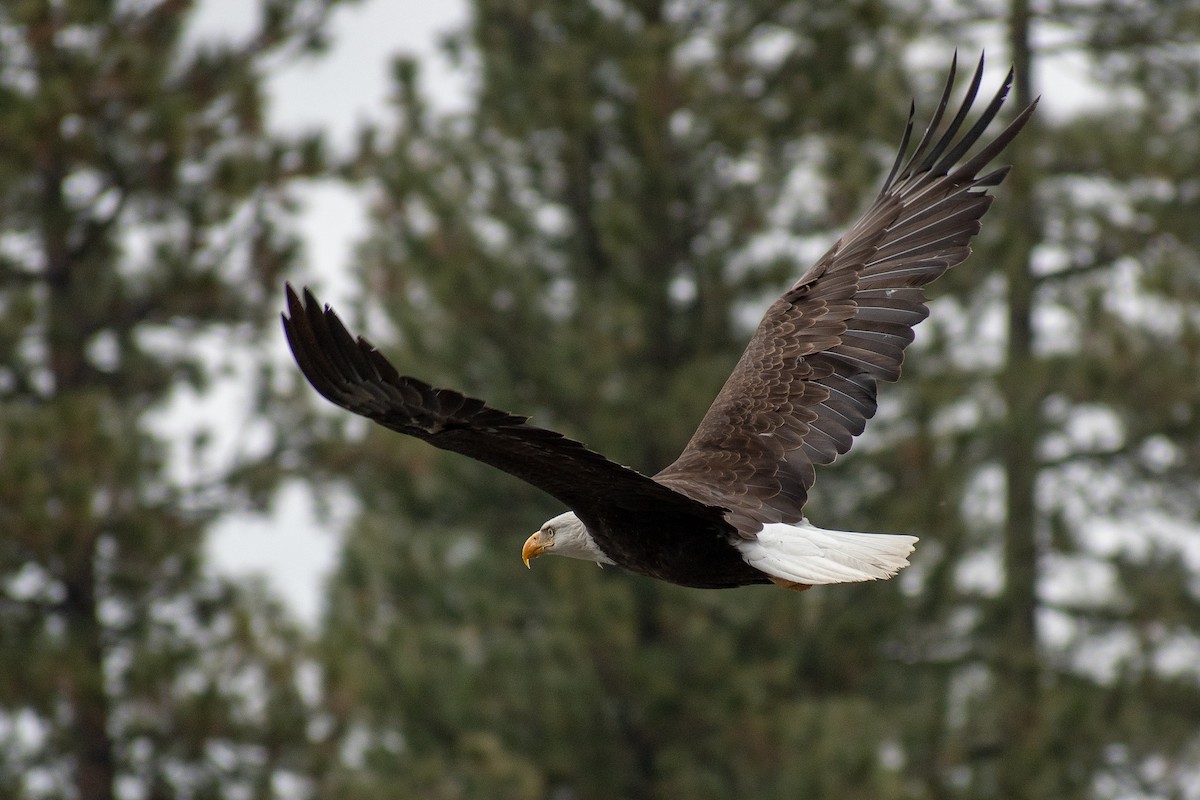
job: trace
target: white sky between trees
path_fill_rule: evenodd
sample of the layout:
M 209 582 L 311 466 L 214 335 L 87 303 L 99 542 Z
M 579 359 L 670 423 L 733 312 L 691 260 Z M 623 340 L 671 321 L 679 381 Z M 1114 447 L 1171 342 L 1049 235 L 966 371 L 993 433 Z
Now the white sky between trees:
M 328 29 L 333 45 L 325 55 L 290 64 L 267 78 L 270 123 L 277 131 L 324 130 L 334 150 L 343 153 L 351 146 L 356 132 L 363 122 L 391 123 L 389 62 L 402 52 L 420 59 L 422 82 L 433 105 L 448 111 L 466 107 L 468 86 L 464 78 L 451 72 L 437 45 L 442 33 L 465 24 L 468 11 L 466 0 L 369 0 L 337 10 Z M 352 514 L 353 502 L 346 494 L 330 493 L 332 519 L 319 522 L 310 489 L 297 482 L 284 487 L 270 515 L 232 514 L 215 524 L 208 541 L 208 554 L 216 571 L 237 575 L 261 575 L 305 624 L 315 624 L 321 609 L 323 580 L 336 561 L 341 525 Z M 249 381 L 238 378 L 236 357 L 233 372 L 202 397 L 179 391 L 168 409 L 155 420 L 154 427 L 179 445 L 173 459 L 173 476 L 186 483 L 201 481 L 207 469 L 215 471 L 243 447 L 254 449 L 254 427 L 249 422 Z M 354 244 L 366 234 L 366 211 L 362 194 L 331 181 L 306 184 L 300 192 L 305 207 L 297 223 L 305 242 L 305 263 L 289 281 L 315 284 L 331 305 L 343 304 L 352 292 L 348 270 Z M 1085 64 L 1061 58 L 1055 68 L 1034 77 L 1045 96 L 1041 113 L 1065 113 L 1103 100 L 1105 93 L 1087 85 Z M 193 22 L 193 37 L 235 37 L 252 29 L 257 4 L 238 0 L 200 0 Z M 193 459 L 186 445 L 190 432 L 205 424 L 217 432 L 215 444 L 203 459 Z M 234 342 L 216 337 L 199 343 L 218 362 Z M 940 64 L 949 56 L 940 47 L 914 52 L 915 61 Z M 1004 48 L 990 47 L 989 87 L 999 75 Z M 280 362 L 291 362 L 281 333 L 271 346 Z M 960 42 L 960 51 L 971 62 L 979 42 Z M 984 566 L 985 582 L 997 568 L 992 564 Z M 1088 583 L 1078 577 L 1068 583 Z
M 330 23 L 331 48 L 326 54 L 286 66 L 267 79 L 270 124 L 278 131 L 323 129 L 335 151 L 344 152 L 351 146 L 357 129 L 365 122 L 389 123 L 390 62 L 399 52 L 414 55 L 422 62 L 422 81 L 435 107 L 453 109 L 466 105 L 466 83 L 451 73 L 437 46 L 442 33 L 465 23 L 467 10 L 464 0 L 370 0 L 338 9 Z M 284 488 L 270 515 L 234 514 L 216 523 L 208 539 L 208 556 L 217 571 L 239 575 L 260 574 L 305 624 L 314 624 L 321 610 L 322 582 L 334 564 L 339 543 L 340 520 L 348 517 L 353 507 L 348 497 L 330 497 L 334 520 L 323 523 L 316 519 L 315 503 L 308 489 L 296 482 Z M 305 265 L 289 280 L 319 285 L 324 298 L 336 305 L 349 295 L 348 265 L 355 243 L 366 234 L 366 211 L 361 195 L 330 180 L 302 187 L 303 212 L 297 222 L 305 242 Z M 253 428 L 245 426 L 248 385 L 235 374 L 216 384 L 216 390 L 199 397 L 181 391 L 155 425 L 174 442 L 185 441 L 196 426 L 222 419 L 211 458 L 202 459 L 214 468 L 242 445 L 241 437 L 253 438 Z M 252 29 L 258 4 L 239 0 L 200 0 L 193 22 L 192 37 L 235 37 Z M 201 477 L 205 467 L 192 464 L 185 445 L 173 457 L 174 471 L 184 479 Z M 280 360 L 291 361 L 281 332 L 272 346 Z M 215 339 L 201 344 L 218 358 L 228 341 Z

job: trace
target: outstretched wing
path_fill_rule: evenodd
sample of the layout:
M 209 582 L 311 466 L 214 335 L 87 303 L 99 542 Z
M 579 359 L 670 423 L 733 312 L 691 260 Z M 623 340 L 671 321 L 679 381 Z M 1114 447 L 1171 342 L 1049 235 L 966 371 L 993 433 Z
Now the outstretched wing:
M 1005 166 L 977 176 L 1016 135 L 1034 110 L 1035 102 L 967 161 L 957 164 L 980 138 L 1001 107 L 1012 82 L 1012 71 L 973 127 L 958 135 L 979 89 L 983 67 L 982 57 L 962 104 L 944 131 L 938 133 L 954 82 L 954 63 L 933 119 L 912 155 L 905 161 L 912 129 L 912 112 L 894 165 L 875 203 L 838 243 L 770 307 L 734 370 L 679 459 L 654 478 L 704 503 L 730 508 L 729 521 L 749 539 L 767 522 L 798 522 L 818 465 L 828 464 L 847 450 L 876 410 L 876 383 L 898 379 L 905 347 L 913 340 L 913 327 L 928 315 L 923 287 L 969 256 L 969 241 L 980 229 L 980 219 L 992 201 L 986 190 L 999 184 L 1009 170 Z
M 634 511 L 642 504 L 707 516 L 716 512 L 553 431 L 529 425 L 525 417 L 488 407 L 483 401 L 449 389 L 435 388 L 415 378 L 401 375 L 366 339 L 352 337 L 331 308 L 322 308 L 312 293 L 305 288 L 303 305 L 291 285 L 286 286 L 288 313 L 283 316 L 283 327 L 298 366 L 314 388 L 330 402 L 391 429 L 492 465 L 541 489 L 583 515 L 615 497 Z

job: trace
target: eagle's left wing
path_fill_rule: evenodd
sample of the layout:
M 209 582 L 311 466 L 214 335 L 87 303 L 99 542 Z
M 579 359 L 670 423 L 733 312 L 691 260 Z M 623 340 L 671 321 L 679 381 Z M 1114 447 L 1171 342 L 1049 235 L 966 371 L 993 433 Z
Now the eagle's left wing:
M 817 466 L 827 464 L 846 451 L 876 411 L 876 382 L 897 380 L 905 348 L 913 339 L 913 327 L 928 315 L 923 287 L 970 255 L 969 243 L 992 199 L 986 190 L 999 184 L 1009 170 L 1007 166 L 979 174 L 1019 132 L 1034 110 L 1034 103 L 964 163 L 959 163 L 997 115 L 1012 82 L 1012 72 L 974 125 L 959 135 L 981 81 L 982 58 L 961 107 L 942 133 L 937 133 L 955 80 L 952 66 L 938 110 L 912 156 L 904 162 L 912 126 L 912 114 L 892 170 L 874 204 L 836 245 L 769 308 L 735 368 L 680 457 L 655 479 L 704 503 L 730 509 L 729 521 L 748 539 L 769 522 L 798 523 Z

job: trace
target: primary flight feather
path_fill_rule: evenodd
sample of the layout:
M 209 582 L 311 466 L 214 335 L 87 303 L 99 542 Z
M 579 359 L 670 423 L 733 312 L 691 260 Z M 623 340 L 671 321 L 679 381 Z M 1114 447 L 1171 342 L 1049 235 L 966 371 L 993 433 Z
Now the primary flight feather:
M 813 585 L 888 578 L 907 565 L 916 537 L 824 530 L 810 524 L 802 513 L 816 470 L 846 452 L 876 410 L 876 382 L 896 380 L 915 325 L 929 315 L 922 287 L 968 257 L 969 245 L 992 198 L 986 191 L 1002 182 L 1008 167 L 983 171 L 1023 127 L 1037 104 L 1030 105 L 995 137 L 979 143 L 1002 106 L 1012 82 L 1012 71 L 971 127 L 962 130 L 982 79 L 982 57 L 956 114 L 942 126 L 956 74 L 954 63 L 931 122 L 910 155 L 912 111 L 893 166 L 872 206 L 833 247 L 768 309 L 733 371 L 678 459 L 652 478 L 620 465 L 560 434 L 528 424 L 527 418 L 489 407 L 482 401 L 402 375 L 366 339 L 353 337 L 330 308 L 322 306 L 306 288 L 302 298 L 288 285 L 284 330 L 299 367 L 315 389 L 333 403 L 387 427 L 495 466 L 549 493 L 571 510 L 545 523 L 522 547 L 524 562 L 545 553 L 581 558 L 686 586 L 720 588 L 770 582 L 795 590 Z

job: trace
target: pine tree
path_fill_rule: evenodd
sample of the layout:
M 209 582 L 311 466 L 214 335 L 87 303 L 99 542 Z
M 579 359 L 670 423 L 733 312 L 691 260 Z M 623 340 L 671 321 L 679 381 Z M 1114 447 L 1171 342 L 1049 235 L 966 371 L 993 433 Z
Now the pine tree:
M 287 181 L 320 167 L 319 140 L 278 138 L 265 131 L 261 76 L 265 64 L 319 47 L 321 23 L 332 2 L 263 4 L 260 28 L 244 43 L 188 43 L 189 2 L 32 1 L 0 5 L 0 625 L 0 795 L 13 798 L 268 797 L 294 784 L 305 720 L 294 677 L 298 638 L 272 600 L 206 573 L 199 549 L 207 524 L 228 507 L 261 501 L 273 480 L 272 453 L 250 450 L 232 465 L 208 458 L 200 430 L 190 455 L 174 455 L 157 417 L 180 392 L 203 392 L 217 376 L 212 349 L 262 337 L 284 268 L 293 260 L 297 243 L 280 227 L 288 212 Z M 175 462 L 194 458 L 219 470 L 181 487 Z
M 1160 18 L 1120 5 L 1031 7 L 1017 0 L 1008 8 L 979 3 L 954 18 L 922 17 L 922 56 L 988 38 L 1001 29 L 1019 71 L 1014 106 L 1030 100 L 1064 56 L 1081 55 L 1113 99 L 1095 110 L 1046 107 L 1006 160 L 1016 163 L 970 260 L 934 287 L 935 305 L 897 386 L 883 386 L 881 413 L 846 461 L 822 474 L 810 506 L 818 522 L 922 535 L 915 565 L 893 582 L 788 595 L 765 588 L 717 594 L 680 590 L 574 563 L 536 564 L 532 579 L 516 566 L 517 543 L 556 508 L 530 489 L 482 467 L 379 429 L 342 452 L 340 463 L 367 510 L 353 527 L 334 586 L 324 645 L 330 728 L 323 796 L 381 797 L 402 790 L 428 797 L 1050 797 L 1185 796 L 1196 749 L 1195 574 L 1181 551 L 1196 523 L 1196 143 L 1195 9 L 1185 1 Z M 403 370 L 486 397 L 647 471 L 669 462 L 700 417 L 765 303 L 822 251 L 870 195 L 886 164 L 910 96 L 931 97 L 938 81 L 930 70 L 903 81 L 916 25 L 901 4 L 738 3 L 478 3 L 471 30 L 454 43 L 479 88 L 469 113 L 450 120 L 431 113 L 416 90 L 413 64 L 399 64 L 395 138 L 365 137 L 360 170 L 379 182 L 375 230 L 362 252 L 363 313 Z M 1081 37 L 1036 46 L 1058 29 Z
M 1198 750 L 1195 565 L 1188 566 L 1187 543 L 1196 537 L 1197 506 L 1196 323 L 1198 309 L 1196 203 L 1189 188 L 1197 171 L 1197 6 L 1183 2 L 1152 18 L 1126 8 L 1058 5 L 1043 9 L 1015 0 L 1005 8 L 982 2 L 970 17 L 1003 24 L 1018 76 L 1018 103 L 1061 80 L 1072 62 L 1087 64 L 1084 86 L 1104 92 L 1100 104 L 1065 111 L 1048 104 L 1010 154 L 1018 166 L 1000 195 L 970 264 L 953 274 L 893 397 L 894 412 L 873 427 L 889 441 L 886 449 L 859 448 L 850 458 L 848 480 L 861 470 L 892 477 L 860 508 L 865 518 L 893 518 L 900 529 L 925 531 L 921 567 L 909 576 L 916 627 L 905 637 L 923 690 L 915 695 L 904 748 L 930 797 L 1000 798 L 1186 796 Z M 946 26 L 956 43 L 980 33 L 961 23 Z M 981 278 L 971 265 L 993 265 L 993 275 Z M 1047 45 L 1055 30 L 1072 33 Z
M 470 114 L 448 120 L 430 112 L 417 92 L 413 65 L 398 64 L 398 131 L 390 141 L 367 137 L 359 169 L 380 186 L 373 236 L 362 249 L 363 310 L 377 335 L 385 318 L 396 327 L 376 340 L 406 372 L 467 390 L 584 440 L 621 461 L 651 472 L 673 459 L 712 400 L 768 300 L 824 250 L 878 184 L 898 142 L 911 92 L 889 47 L 864 48 L 859 41 L 901 37 L 904 21 L 871 3 L 850 3 L 811 17 L 808 3 L 708 4 L 680 9 L 663 4 L 480 3 L 470 31 L 453 45 L 478 66 L 478 92 Z M 727 594 L 687 592 L 579 563 L 537 564 L 529 577 L 516 559 L 523 536 L 560 508 L 519 482 L 380 430 L 337 458 L 367 509 L 350 532 L 326 621 L 326 689 L 334 719 L 329 758 L 346 757 L 323 782 L 324 796 L 523 797 L 784 797 L 815 786 L 831 796 L 895 796 L 898 776 L 877 758 L 884 720 L 873 710 L 888 688 L 881 672 L 898 589 L 885 584 L 799 598 L 770 589 Z M 799 200 L 789 191 L 802 177 L 819 187 Z
M 1017 678 L 1005 689 L 1020 697 L 1002 723 L 1009 740 L 1025 737 L 998 758 L 997 797 L 1062 797 L 1139 792 L 1166 797 L 1189 791 L 1196 778 L 1189 768 L 1200 745 L 1200 671 L 1195 668 L 1200 629 L 1197 564 L 1188 565 L 1185 541 L 1198 535 L 1200 500 L 1193 488 L 1200 479 L 1200 395 L 1192 377 L 1200 360 L 1200 233 L 1194 224 L 1200 208 L 1188 187 L 1200 169 L 1193 131 L 1200 120 L 1200 4 L 1180 3 L 1153 19 L 1097 10 L 1056 9 L 1046 18 L 1035 17 L 1025 0 L 1016 0 L 1008 13 L 1014 57 L 1026 63 L 1026 94 L 1052 61 L 1031 45 L 1041 26 L 1061 24 L 1084 35 L 1086 57 L 1107 89 L 1108 107 L 1045 128 L 1037 181 L 1024 184 L 1011 198 L 1024 235 L 1011 241 L 1008 255 L 1010 324 L 1007 385 L 1023 377 L 1024 395 L 1009 403 L 1010 431 L 1024 427 L 1020 454 L 1010 456 L 1005 591 L 1000 600 L 1028 655 L 997 670 Z M 1058 574 L 1071 569 L 1101 574 L 1101 593 L 1074 588 Z M 1090 653 L 1127 637 L 1108 664 Z M 1018 463 L 1024 467 L 1024 499 L 1011 493 Z M 1140 98 L 1141 108 L 1124 119 L 1123 93 Z M 1063 754 L 1058 764 L 1045 764 L 1046 750 Z M 1111 546 L 1096 539 L 1107 531 L 1118 538 Z M 1026 329 L 1023 345 L 1010 331 Z

